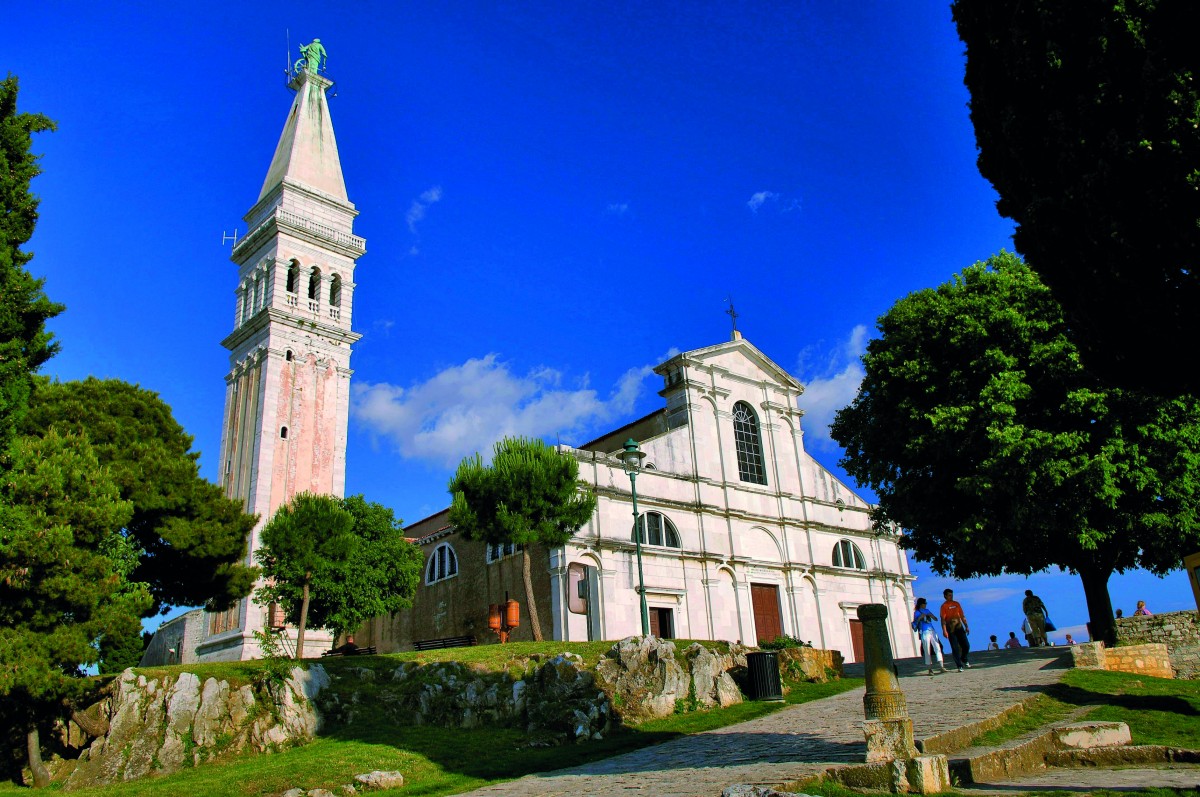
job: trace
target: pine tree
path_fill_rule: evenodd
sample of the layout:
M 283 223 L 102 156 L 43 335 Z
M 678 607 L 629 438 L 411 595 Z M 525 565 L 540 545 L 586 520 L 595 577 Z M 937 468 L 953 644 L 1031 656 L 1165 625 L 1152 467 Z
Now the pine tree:
M 25 268 L 33 255 L 20 249 L 32 236 L 37 219 L 38 198 L 30 192 L 31 179 L 40 173 L 39 156 L 31 154 L 32 134 L 54 129 L 54 123 L 41 114 L 17 113 L 18 80 L 12 75 L 0 82 L 0 453 L 5 449 L 26 409 L 34 372 L 58 350 L 44 323 L 63 310 L 62 306 L 49 301 L 42 290 L 43 280 L 34 278 Z
M 596 508 L 596 498 L 589 485 L 579 480 L 578 462 L 572 457 L 563 455 L 541 441 L 522 438 L 505 438 L 495 445 L 492 462 L 486 467 L 478 454 L 461 462 L 449 486 L 453 498 L 449 520 L 466 538 L 482 540 L 489 544 L 513 544 L 522 546 L 522 572 L 531 627 L 535 641 L 543 640 L 531 576 L 530 547 L 536 545 L 551 547 L 562 545 L 591 518 Z

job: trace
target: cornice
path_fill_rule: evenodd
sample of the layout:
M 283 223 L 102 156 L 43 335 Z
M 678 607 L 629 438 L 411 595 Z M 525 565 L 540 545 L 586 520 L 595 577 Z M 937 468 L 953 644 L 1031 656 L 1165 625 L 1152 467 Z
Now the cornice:
M 315 334 L 325 339 L 339 343 L 352 344 L 363 337 L 359 333 L 311 320 L 295 317 L 274 308 L 264 308 L 224 339 L 220 344 L 232 352 L 251 338 L 275 325 Z

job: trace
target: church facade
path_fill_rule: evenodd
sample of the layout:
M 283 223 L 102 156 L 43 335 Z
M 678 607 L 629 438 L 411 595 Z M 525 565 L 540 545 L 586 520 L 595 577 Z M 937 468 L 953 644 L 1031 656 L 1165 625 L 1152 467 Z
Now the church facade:
M 562 454 L 579 460 L 581 477 L 596 491 L 599 507 L 591 519 L 565 546 L 532 552 L 537 606 L 545 638 L 565 640 L 616 639 L 641 632 L 641 610 L 631 482 L 618 457 L 627 439 L 635 439 L 647 456 L 636 483 L 642 553 L 642 576 L 651 632 L 663 637 L 759 641 L 787 634 L 819 647 L 840 649 L 849 661 L 862 660 L 862 638 L 856 608 L 867 602 L 888 606 L 891 643 L 898 657 L 919 653 L 908 621 L 913 612 L 912 577 L 896 532 L 871 525 L 870 506 L 806 453 L 797 402 L 803 386 L 736 332 L 731 341 L 677 355 L 654 369 L 662 379 L 663 408 L 580 447 L 559 446 Z M 427 554 L 424 579 L 411 609 L 367 623 L 357 641 L 386 651 L 408 649 L 417 641 L 469 635 L 488 642 L 487 609 L 508 595 L 524 603 L 519 553 L 462 539 L 441 512 L 408 528 Z M 527 616 L 513 639 L 531 639 Z

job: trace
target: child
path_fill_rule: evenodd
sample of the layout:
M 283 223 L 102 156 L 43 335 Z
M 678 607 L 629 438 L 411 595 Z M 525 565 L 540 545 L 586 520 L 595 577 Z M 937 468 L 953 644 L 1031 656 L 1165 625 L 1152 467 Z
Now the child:
M 940 619 L 927 608 L 927 602 L 925 598 L 918 598 L 912 624 L 912 629 L 918 633 L 925 663 L 930 675 L 934 674 L 931 657 L 936 657 L 940 672 L 946 672 L 941 648 L 937 638 L 937 627 Z
M 987 650 L 1000 650 L 996 635 L 991 635 L 989 644 Z

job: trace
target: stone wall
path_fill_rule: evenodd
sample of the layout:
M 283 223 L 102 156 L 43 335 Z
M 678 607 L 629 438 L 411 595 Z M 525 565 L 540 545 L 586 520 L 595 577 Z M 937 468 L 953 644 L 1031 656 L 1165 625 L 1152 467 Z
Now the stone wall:
M 1166 645 L 1159 643 L 1152 643 L 1133 645 L 1122 645 L 1112 648 L 1106 648 L 1100 641 L 1072 646 L 1071 651 L 1074 667 L 1086 669 L 1098 669 L 1164 678 L 1175 678 L 1175 673 Z
M 1116 621 L 1119 646 L 1129 644 L 1160 643 L 1166 646 L 1176 677 L 1192 679 L 1200 678 L 1200 611 L 1181 611 L 1156 615 L 1124 617 Z

